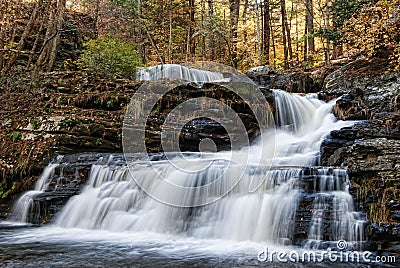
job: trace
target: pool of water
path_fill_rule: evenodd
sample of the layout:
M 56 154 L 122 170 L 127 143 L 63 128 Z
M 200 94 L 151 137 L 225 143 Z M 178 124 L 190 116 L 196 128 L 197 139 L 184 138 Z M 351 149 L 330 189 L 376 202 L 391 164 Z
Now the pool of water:
M 276 260 L 272 262 L 262 262 L 258 260 L 259 252 L 267 247 L 269 251 L 280 250 L 302 252 L 300 248 L 276 246 L 248 241 L 238 242 L 223 240 L 204 240 L 187 237 L 146 233 L 122 233 L 77 229 L 67 229 L 49 226 L 43 227 L 38 227 L 5 222 L 1 222 L 0 227 L 0 267 L 11 267 L 257 267 L 261 266 L 269 267 L 396 267 L 395 265 L 348 263 L 334 263 L 327 260 L 320 262 L 294 262 L 283 263 Z

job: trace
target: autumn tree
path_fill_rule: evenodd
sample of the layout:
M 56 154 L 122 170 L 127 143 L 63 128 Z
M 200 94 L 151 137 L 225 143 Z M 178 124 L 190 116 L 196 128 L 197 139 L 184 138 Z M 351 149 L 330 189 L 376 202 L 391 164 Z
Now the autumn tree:
M 328 8 L 331 15 L 331 32 L 329 32 L 330 36 L 328 37 L 333 43 L 333 57 L 336 58 L 343 53 L 342 40 L 343 35 L 345 30 L 344 29 L 344 24 L 356 13 L 362 8 L 363 4 L 363 0 L 333 0 L 331 5 Z
M 391 58 L 394 65 L 399 69 L 400 47 L 400 20 L 399 16 L 400 12 L 400 0 L 389 1 L 379 0 L 376 4 L 368 6 L 364 6 L 363 10 L 355 14 L 348 20 L 344 23 L 343 40 L 349 48 L 351 53 L 356 54 L 360 54 L 368 58 L 375 57 Z

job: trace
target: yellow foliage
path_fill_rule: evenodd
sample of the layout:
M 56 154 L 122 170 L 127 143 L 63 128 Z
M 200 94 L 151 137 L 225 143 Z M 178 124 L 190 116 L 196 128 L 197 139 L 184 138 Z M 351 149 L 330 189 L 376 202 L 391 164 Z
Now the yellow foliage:
M 399 44 L 400 40 L 400 32 L 399 27 L 400 17 L 400 0 L 389 1 L 385 0 L 380 0 L 373 6 L 365 6 L 360 12 L 345 23 L 344 32 L 345 30 L 344 40 L 348 45 L 352 54 L 360 54 L 369 58 L 377 56 L 380 57 L 391 57 L 392 62 L 398 70 L 400 63 L 400 48 Z

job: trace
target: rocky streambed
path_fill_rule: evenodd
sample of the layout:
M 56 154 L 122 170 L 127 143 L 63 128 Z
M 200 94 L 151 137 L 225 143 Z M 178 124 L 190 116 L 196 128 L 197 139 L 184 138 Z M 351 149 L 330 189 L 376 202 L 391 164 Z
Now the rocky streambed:
M 334 72 L 327 77 L 321 94 L 327 98 L 341 96 L 334 108 L 334 113 L 339 120 L 355 120 L 359 121 L 352 127 L 344 128 L 338 131 L 333 131 L 322 146 L 322 164 L 347 167 L 355 191 L 354 195 L 358 208 L 366 212 L 368 218 L 371 222 L 371 239 L 381 240 L 381 245 L 387 248 L 395 247 L 399 251 L 400 231 L 400 141 L 400 108 L 398 100 L 400 92 L 400 73 L 380 70 L 384 66 L 379 60 L 367 62 L 359 60 L 351 63 Z
M 340 67 L 334 65 L 321 71 L 310 73 L 294 73 L 286 75 L 267 66 L 252 69 L 248 74 L 254 81 L 266 88 L 280 88 L 290 92 L 305 93 L 318 91 L 319 98 L 327 101 L 335 98 L 339 98 L 334 108 L 334 115 L 341 120 L 352 120 L 357 122 L 351 127 L 347 127 L 331 132 L 321 147 L 321 164 L 325 166 L 335 166 L 346 168 L 350 177 L 352 187 L 351 191 L 355 199 L 357 210 L 365 212 L 370 222 L 369 234 L 370 240 L 377 242 L 377 249 L 399 252 L 400 248 L 400 116 L 400 73 L 392 71 L 384 59 L 359 59 Z M 323 81 L 320 88 L 317 84 Z
M 6 217 L 9 213 L 12 201 L 16 199 L 20 193 L 32 189 L 38 177 L 51 158 L 56 154 L 70 154 L 92 152 L 122 153 L 122 127 L 127 105 L 142 82 L 133 80 L 115 79 L 109 79 L 81 72 L 67 71 L 48 73 L 42 76 L 39 85 L 33 89 L 29 89 L 30 79 L 22 79 L 12 87 L 8 87 L 0 93 L 3 100 L 0 104 L 0 137 L 1 141 L 0 150 L 0 167 L 3 178 L 0 185 L 1 216 Z M 155 106 L 147 119 L 146 132 L 146 145 L 149 153 L 162 152 L 160 135 L 163 123 L 169 113 L 176 105 L 189 99 L 202 96 L 215 98 L 224 101 L 237 113 L 244 123 L 250 140 L 254 139 L 260 132 L 254 116 L 249 107 L 237 96 L 226 89 L 211 84 L 203 86 L 201 90 L 194 85 L 188 84 L 175 88 L 164 96 Z M 230 141 L 226 134 L 226 130 L 216 122 L 207 118 L 200 118 L 187 123 L 181 131 L 181 150 L 186 151 L 198 150 L 200 140 L 210 138 L 217 144 L 218 150 L 229 149 Z M 265 95 L 269 101 L 273 99 L 271 91 L 264 91 Z
M 12 203 L 20 193 L 32 188 L 43 168 L 55 154 L 78 154 L 87 152 L 106 153 L 122 153 L 121 140 L 121 130 L 126 106 L 141 82 L 119 79 L 107 79 L 80 72 L 55 72 L 43 75 L 38 87 L 33 90 L 26 90 L 16 87 L 9 87 L 1 93 L 2 99 L 0 116 L 1 120 L 1 154 L 0 165 L 3 177 L 0 189 L 2 193 L 1 205 L 2 217 L 7 216 Z M 335 115 L 342 120 L 357 120 L 356 125 L 332 132 L 324 142 L 321 149 L 322 165 L 346 168 L 350 176 L 352 187 L 351 191 L 356 201 L 357 210 L 364 211 L 371 222 L 369 230 L 370 239 L 376 241 L 377 249 L 398 251 L 400 224 L 400 159 L 399 108 L 398 97 L 400 90 L 400 73 L 389 72 L 370 62 L 357 61 L 340 68 L 327 76 L 318 97 L 327 100 L 340 97 L 334 109 Z M 147 132 L 147 144 L 150 152 L 160 152 L 160 124 L 175 104 L 190 98 L 203 94 L 223 99 L 231 99 L 231 105 L 245 123 L 250 140 L 257 136 L 258 127 L 255 123 L 254 116 L 245 105 L 228 94 L 222 89 L 209 85 L 204 92 L 200 92 L 195 86 L 187 85 L 177 89 L 158 103 L 148 121 Z M 248 74 L 252 79 L 261 84 L 263 91 L 273 110 L 274 106 L 272 92 L 268 89 L 276 87 L 299 93 L 317 92 L 325 74 L 317 78 L 311 74 L 285 75 L 270 68 Z M 198 147 L 199 140 L 205 137 L 212 138 L 224 150 L 229 143 L 223 129 L 208 119 L 204 118 L 190 123 L 184 129 L 186 140 L 184 150 L 192 150 Z M 89 165 L 82 165 L 77 160 L 73 175 L 65 186 L 68 191 L 49 201 L 52 208 L 56 209 L 63 204 L 68 197 L 79 192 L 79 187 L 75 187 L 83 182 L 87 174 Z M 46 221 L 46 216 L 38 214 L 38 222 Z M 371 70 L 363 73 L 359 70 Z

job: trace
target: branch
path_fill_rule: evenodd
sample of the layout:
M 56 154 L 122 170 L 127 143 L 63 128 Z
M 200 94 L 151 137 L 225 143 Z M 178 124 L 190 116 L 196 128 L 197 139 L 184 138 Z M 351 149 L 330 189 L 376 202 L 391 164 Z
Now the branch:
M 23 50 L 19 51 L 18 49 L 13 49 L 9 48 L 11 49 L 0 49 L 0 51 L 9 51 L 17 53 L 27 54 L 31 54 L 30 53 L 29 51 L 21 51 Z

